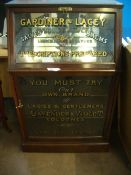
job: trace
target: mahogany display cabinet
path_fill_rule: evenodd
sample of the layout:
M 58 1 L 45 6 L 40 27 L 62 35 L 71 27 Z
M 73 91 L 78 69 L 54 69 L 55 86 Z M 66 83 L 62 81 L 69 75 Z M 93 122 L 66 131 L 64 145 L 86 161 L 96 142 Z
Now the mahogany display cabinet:
M 39 1 L 19 1 L 15 0 L 7 4 L 8 36 L 9 66 L 9 71 L 13 82 L 14 96 L 21 134 L 23 151 L 63 152 L 78 152 L 101 151 L 107 151 L 109 147 L 109 138 L 116 99 L 120 73 L 121 30 L 121 14 L 122 4 L 115 1 L 106 2 L 97 0 L 95 4 L 90 1 L 71 1 L 66 0 L 64 1 L 43 0 Z

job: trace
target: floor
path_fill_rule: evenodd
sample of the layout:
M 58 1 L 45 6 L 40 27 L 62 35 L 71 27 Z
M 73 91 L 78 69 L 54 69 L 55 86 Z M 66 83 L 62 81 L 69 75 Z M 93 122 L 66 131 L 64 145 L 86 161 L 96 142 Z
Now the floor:
M 0 124 L 0 175 L 131 175 L 131 170 L 129 166 L 128 162 L 121 146 L 115 127 L 112 128 L 111 141 L 111 148 L 109 152 L 103 153 L 26 153 L 22 152 L 20 145 L 21 141 L 20 140 L 20 136 L 18 124 L 16 118 L 15 110 L 14 105 L 12 101 L 6 100 L 5 104 L 6 112 L 8 118 L 8 122 L 13 131 L 9 134 Z M 113 125 L 116 126 L 116 124 Z

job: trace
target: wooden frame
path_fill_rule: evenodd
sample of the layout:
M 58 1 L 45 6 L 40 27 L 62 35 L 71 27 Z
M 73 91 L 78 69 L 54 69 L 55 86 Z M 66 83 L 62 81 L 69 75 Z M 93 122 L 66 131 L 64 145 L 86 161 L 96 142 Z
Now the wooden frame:
M 114 110 L 115 106 L 119 81 L 120 63 L 121 39 L 121 5 L 116 4 L 112 5 L 96 4 L 50 4 L 37 4 L 20 4 L 16 4 L 8 5 L 7 18 L 8 16 L 8 30 L 9 40 L 8 44 L 9 52 L 9 70 L 14 86 L 14 95 L 20 127 L 22 139 L 22 147 L 24 151 L 33 151 L 56 152 L 77 152 L 100 151 L 107 151 L 109 147 L 109 138 L 112 120 Z M 20 13 L 57 12 L 60 7 L 63 8 L 72 8 L 72 12 L 104 13 L 111 14 L 115 14 L 115 18 L 114 29 L 115 27 L 114 36 L 114 62 L 98 64 L 99 63 L 75 63 L 77 64 L 69 63 L 16 63 L 15 53 L 16 47 L 13 43 L 15 43 L 15 23 L 14 14 Z M 85 77 L 98 77 L 109 77 L 111 80 L 109 86 L 109 92 L 107 100 L 107 104 L 104 121 L 104 126 L 102 130 L 102 135 L 85 136 L 80 135 L 68 136 L 30 136 L 28 128 L 25 118 L 23 103 L 23 96 L 19 79 L 20 77 L 24 77 L 28 78 L 33 77 L 37 78 L 42 77 L 52 77 L 52 79 L 55 77 L 62 77 L 71 76 L 74 78 L 78 76 Z M 55 68 L 60 68 L 60 71 L 56 72 L 48 71 L 47 68 Z

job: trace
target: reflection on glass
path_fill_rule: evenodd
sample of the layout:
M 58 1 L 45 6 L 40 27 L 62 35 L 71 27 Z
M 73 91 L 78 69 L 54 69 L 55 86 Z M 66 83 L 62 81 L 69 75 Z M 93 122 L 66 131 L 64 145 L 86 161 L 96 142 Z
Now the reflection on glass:
M 114 62 L 114 14 L 96 13 L 33 13 L 29 14 L 16 14 L 15 19 L 17 20 L 16 25 L 16 63 L 22 63 L 26 62 L 28 63 L 33 62 L 33 63 L 37 62 L 41 62 L 45 63 L 50 62 L 65 63 L 70 62 L 74 63 L 85 62 L 95 63 L 95 62 L 99 63 L 103 63 Z

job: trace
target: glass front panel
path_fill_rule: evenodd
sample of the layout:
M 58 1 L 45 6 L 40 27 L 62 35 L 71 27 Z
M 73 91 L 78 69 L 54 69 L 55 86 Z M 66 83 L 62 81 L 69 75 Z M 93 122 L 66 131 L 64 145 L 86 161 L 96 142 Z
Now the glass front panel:
M 25 119 L 27 129 L 29 136 L 58 137 L 69 137 L 73 136 L 78 137 L 98 136 L 102 136 L 108 105 L 109 94 L 111 82 L 112 77 L 100 76 L 68 76 L 62 77 L 58 76 L 54 77 L 34 76 L 19 76 L 17 79 L 17 85 L 20 91 L 21 95 L 21 102 L 23 105 L 23 111 Z
M 64 13 L 19 13 L 15 14 L 15 31 L 16 37 L 15 35 L 16 55 L 16 63 L 49 63 L 47 62 L 56 63 L 79 63 L 83 62 L 88 63 L 107 63 L 114 62 L 114 30 L 115 14 L 101 13 Z

